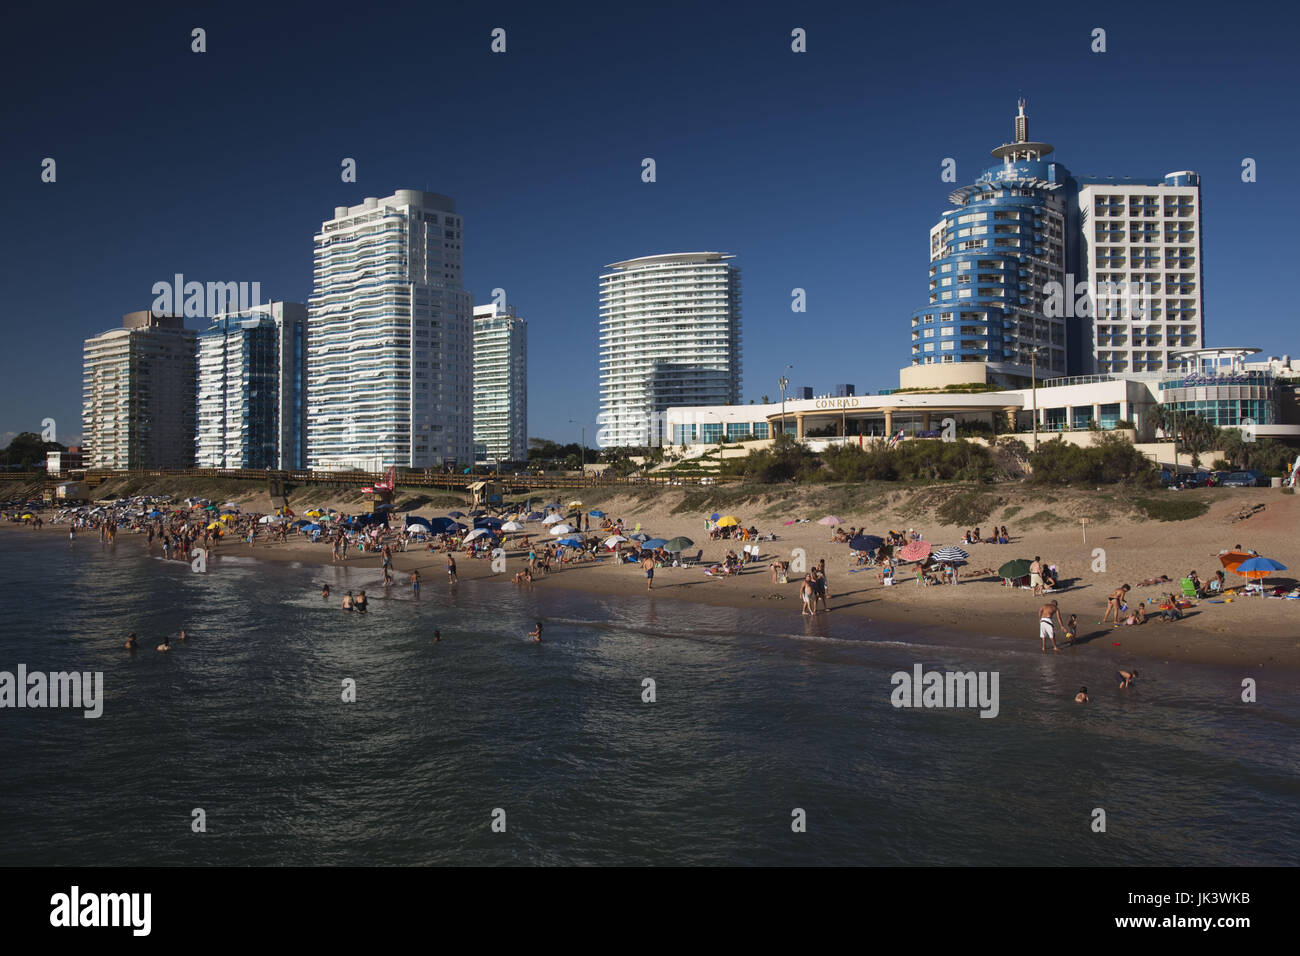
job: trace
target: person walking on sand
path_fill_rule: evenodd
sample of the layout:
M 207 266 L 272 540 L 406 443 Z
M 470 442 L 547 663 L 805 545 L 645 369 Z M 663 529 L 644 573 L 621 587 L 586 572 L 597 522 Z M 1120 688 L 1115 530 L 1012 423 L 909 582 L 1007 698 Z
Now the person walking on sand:
M 811 578 L 811 573 L 805 575 L 800 591 L 802 606 L 801 615 L 808 616 L 814 613 L 813 609 L 815 596 L 815 590 Z
M 1030 565 L 1029 569 L 1030 581 L 1034 596 L 1042 596 L 1043 588 L 1043 569 L 1040 556 L 1035 556 L 1034 560 Z
M 645 576 L 647 585 L 647 590 L 652 590 L 655 566 L 655 562 L 652 555 L 647 555 L 641 562 L 643 568 L 645 572 Z
M 1054 651 L 1060 653 L 1055 640 L 1055 628 L 1052 618 L 1064 630 L 1064 623 L 1061 619 L 1058 601 L 1054 600 L 1040 607 L 1040 637 L 1042 644 L 1042 652 L 1046 651 L 1047 640 L 1051 640 Z
M 1113 612 L 1115 626 L 1119 626 L 1121 609 L 1124 599 L 1131 588 L 1127 583 L 1117 589 L 1108 596 L 1108 605 L 1103 619 L 1099 620 L 1097 624 L 1105 624 Z

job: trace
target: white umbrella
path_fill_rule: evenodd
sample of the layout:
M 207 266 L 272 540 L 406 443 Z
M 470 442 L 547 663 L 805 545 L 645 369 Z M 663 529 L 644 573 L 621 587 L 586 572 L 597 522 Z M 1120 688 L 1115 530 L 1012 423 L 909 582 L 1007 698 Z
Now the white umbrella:
M 554 513 L 543 519 L 543 524 L 552 525 L 563 520 L 563 516 L 558 513 Z
M 259 523 L 264 524 L 269 524 L 275 522 L 279 520 L 276 516 L 272 515 L 266 515 L 259 518 Z
M 517 532 L 525 530 L 525 526 L 519 522 L 512 519 L 501 526 L 501 531 L 513 532 Z
M 560 524 L 552 527 L 550 533 L 553 535 L 562 535 L 574 533 L 575 529 L 567 524 Z
M 474 540 L 478 537 L 489 534 L 487 529 L 479 528 L 481 529 L 476 529 L 467 534 L 463 540 L 467 542 Z
M 608 548 L 613 548 L 617 546 L 617 544 L 627 541 L 628 539 L 622 536 L 614 535 L 607 538 L 604 542 L 604 546 Z

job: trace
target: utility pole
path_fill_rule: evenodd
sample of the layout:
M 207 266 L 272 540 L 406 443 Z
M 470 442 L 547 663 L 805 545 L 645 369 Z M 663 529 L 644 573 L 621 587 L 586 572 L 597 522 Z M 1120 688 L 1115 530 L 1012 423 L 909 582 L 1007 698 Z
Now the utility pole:
M 778 384 L 781 390 L 782 400 L 782 409 L 781 418 L 782 434 L 786 435 L 785 401 L 786 389 L 789 383 L 788 378 L 783 374 L 778 380 Z M 793 365 L 787 365 L 786 369 L 792 369 Z

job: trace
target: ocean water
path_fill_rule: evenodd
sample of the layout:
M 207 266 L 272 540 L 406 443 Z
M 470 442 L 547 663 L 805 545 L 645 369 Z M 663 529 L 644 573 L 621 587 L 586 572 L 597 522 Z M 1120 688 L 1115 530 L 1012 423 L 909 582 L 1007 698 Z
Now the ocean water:
M 525 592 L 504 581 L 462 582 L 452 593 L 438 571 L 427 574 L 420 599 L 398 586 L 386 598 L 377 571 L 215 559 L 204 574 L 145 555 L 141 540 L 126 535 L 111 549 L 93 539 L 7 533 L 0 537 L 0 568 L 9 602 L 0 629 L 0 670 L 104 672 L 103 716 L 93 720 L 72 709 L 0 709 L 4 783 L 0 790 L 0 865 L 659 864 L 872 864 L 1219 865 L 1300 863 L 1299 691 L 1293 678 L 1138 662 L 1146 679 L 1127 692 L 1117 691 L 1108 649 L 1042 655 L 1035 640 L 918 632 L 834 614 L 804 622 L 793 599 L 762 613 L 700 606 L 659 598 L 601 599 L 542 585 Z M 902 709 L 891 706 L 891 674 L 921 663 L 928 670 L 998 672 L 1000 713 L 985 720 L 973 709 Z M 366 588 L 373 602 L 366 617 L 338 610 L 339 587 Z M 153 650 L 162 635 L 184 627 L 193 637 L 167 655 Z M 1259 702 L 1240 702 L 1241 677 L 1259 678 Z M 546 623 L 543 645 L 525 636 L 539 617 Z M 1078 685 L 1089 685 L 1092 704 L 1072 703 Z M 1092 832 L 1095 807 L 1106 813 L 1106 833 Z M 142 644 L 133 655 L 121 647 L 132 629 Z M 342 701 L 345 679 L 356 681 L 356 702 Z M 655 702 L 643 702 L 643 679 L 655 681 Z M 193 832 L 194 810 L 203 809 L 207 832 Z M 337 590 L 327 603 L 318 596 L 324 580 Z M 805 832 L 792 829 L 796 809 L 804 811 Z

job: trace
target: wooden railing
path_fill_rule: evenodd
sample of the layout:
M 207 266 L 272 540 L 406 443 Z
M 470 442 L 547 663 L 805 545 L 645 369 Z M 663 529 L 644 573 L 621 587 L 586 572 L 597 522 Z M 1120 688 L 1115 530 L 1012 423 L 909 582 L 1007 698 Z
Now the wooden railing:
M 427 487 L 465 491 L 473 483 L 487 480 L 499 484 L 505 493 L 545 488 L 587 488 L 725 484 L 741 480 L 732 476 L 638 476 L 622 477 L 560 475 L 430 474 L 397 474 L 396 483 L 399 487 Z M 293 471 L 272 471 L 252 469 L 172 469 L 114 470 L 92 469 L 84 472 L 84 479 L 91 483 L 121 478 L 223 478 L 262 481 L 277 479 L 294 485 L 327 484 L 370 485 L 384 479 L 384 473 Z

